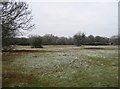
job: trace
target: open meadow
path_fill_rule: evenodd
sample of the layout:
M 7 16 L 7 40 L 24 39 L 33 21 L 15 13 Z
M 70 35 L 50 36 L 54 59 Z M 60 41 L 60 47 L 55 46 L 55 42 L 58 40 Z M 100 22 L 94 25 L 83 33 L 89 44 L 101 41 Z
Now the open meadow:
M 44 48 L 30 48 L 30 46 L 16 46 L 16 50 L 11 52 L 3 52 L 2 57 L 2 68 L 3 70 L 2 75 L 3 87 L 10 87 L 14 86 L 23 87 L 117 87 L 118 85 L 118 47 L 116 46 L 80 46 L 80 47 L 72 45 L 45 45 Z

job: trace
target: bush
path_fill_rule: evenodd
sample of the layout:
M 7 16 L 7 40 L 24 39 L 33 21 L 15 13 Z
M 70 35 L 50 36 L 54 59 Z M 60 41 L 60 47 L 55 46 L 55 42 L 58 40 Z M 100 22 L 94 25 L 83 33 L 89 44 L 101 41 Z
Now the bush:
M 83 45 L 85 42 L 85 37 L 86 37 L 84 33 L 79 32 L 73 36 L 74 41 L 74 45 L 79 46 Z
M 43 48 L 42 45 L 42 37 L 38 36 L 33 36 L 29 38 L 29 41 L 32 48 Z

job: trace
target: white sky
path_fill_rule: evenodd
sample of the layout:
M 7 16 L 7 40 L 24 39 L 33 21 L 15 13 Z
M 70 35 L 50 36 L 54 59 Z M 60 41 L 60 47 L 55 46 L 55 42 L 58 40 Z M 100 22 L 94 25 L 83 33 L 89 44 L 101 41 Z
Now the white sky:
M 33 10 L 32 11 L 33 18 L 33 22 L 35 25 L 36 29 L 35 29 L 28 33 L 30 34 L 26 34 L 26 36 L 31 35 L 40 35 L 51 34 L 59 36 L 63 36 L 67 37 L 72 36 L 76 33 L 81 31 L 85 33 L 87 35 L 91 35 L 89 34 L 96 36 L 96 35 L 110 37 L 113 35 L 119 34 L 118 33 L 118 0 L 68 0 L 45 0 L 39 0 L 39 2 L 36 0 L 29 0 L 28 5 L 29 3 L 29 9 Z

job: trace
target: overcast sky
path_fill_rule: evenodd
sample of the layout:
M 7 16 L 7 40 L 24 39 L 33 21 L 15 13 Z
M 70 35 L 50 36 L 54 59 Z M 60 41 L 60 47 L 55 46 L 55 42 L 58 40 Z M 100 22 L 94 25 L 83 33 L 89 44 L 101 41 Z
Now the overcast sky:
M 80 2 L 76 1 L 66 2 L 61 1 L 59 2 L 52 1 L 50 2 L 46 1 L 42 2 L 34 2 L 31 0 L 27 3 L 29 4 L 29 9 L 33 10 L 32 11 L 33 18 L 33 22 L 35 25 L 36 29 L 35 29 L 28 33 L 30 34 L 26 34 L 26 36 L 31 35 L 40 35 L 42 36 L 46 34 L 52 34 L 58 36 L 64 36 L 66 37 L 73 36 L 75 33 L 83 31 L 86 35 L 90 35 L 90 34 L 95 36 L 97 35 L 101 36 L 110 37 L 113 35 L 119 34 L 118 33 L 118 4 L 117 2 L 113 2 L 110 0 L 111 2 L 109 2 L 105 0 L 103 0 L 107 2 L 90 2 L 90 0 L 85 2 Z M 58 1 L 60 0 L 56 0 Z

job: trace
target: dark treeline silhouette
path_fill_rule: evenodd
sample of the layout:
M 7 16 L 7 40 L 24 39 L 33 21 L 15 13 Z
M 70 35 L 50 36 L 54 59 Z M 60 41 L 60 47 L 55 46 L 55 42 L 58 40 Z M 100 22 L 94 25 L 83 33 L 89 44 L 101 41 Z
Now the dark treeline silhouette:
M 51 34 L 47 34 L 43 36 L 32 36 L 28 38 L 16 38 L 12 39 L 11 44 L 12 45 L 31 45 L 32 47 L 36 47 L 41 48 L 43 44 L 44 45 L 74 45 L 78 46 L 85 45 L 118 45 L 118 36 L 115 36 L 115 35 L 109 38 L 106 37 L 96 36 L 91 35 L 87 36 L 83 33 L 78 33 L 76 34 L 72 37 L 66 38 L 68 37 L 61 37 L 55 36 Z

